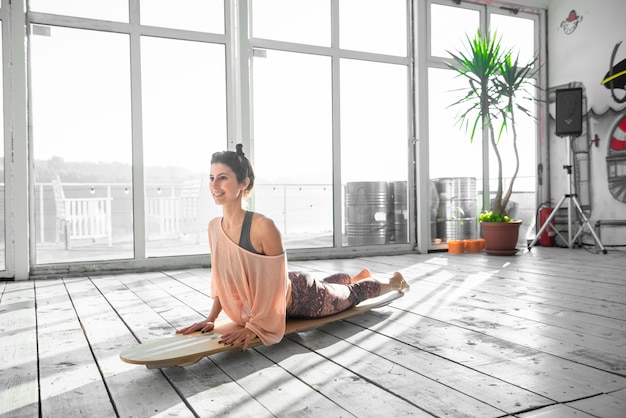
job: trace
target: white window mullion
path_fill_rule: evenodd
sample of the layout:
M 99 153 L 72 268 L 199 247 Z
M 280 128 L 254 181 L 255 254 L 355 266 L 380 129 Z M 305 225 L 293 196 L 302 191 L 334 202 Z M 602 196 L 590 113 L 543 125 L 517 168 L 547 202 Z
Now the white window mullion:
M 7 261 L 7 273 L 14 276 L 17 281 L 29 279 L 31 255 L 30 248 L 35 246 L 36 234 L 29 234 L 30 203 L 28 191 L 33 189 L 28 176 L 30 142 L 28 138 L 26 56 L 26 17 L 24 0 L 12 0 L 10 7 L 5 0 L 2 5 L 3 12 L 9 10 L 11 24 L 3 18 L 3 50 L 9 50 L 9 58 L 4 58 L 4 79 L 9 81 L 4 83 L 5 129 L 5 158 L 13 157 L 11 163 L 4 166 L 10 171 L 5 184 L 8 204 L 5 204 L 5 220 L 8 224 L 6 241 Z M 11 63 L 10 69 L 7 60 Z
M 144 162 L 143 153 L 143 123 L 141 79 L 141 37 L 139 28 L 140 20 L 140 9 L 139 0 L 130 0 L 130 57 L 131 79 L 131 97 L 132 119 L 133 185 L 132 189 L 133 197 L 133 217 L 134 245 L 134 259 L 146 259 L 146 235 Z
M 335 247 L 339 247 L 343 239 L 343 214 L 342 201 L 343 189 L 341 163 L 341 125 L 340 110 L 341 103 L 340 92 L 341 88 L 340 71 L 340 56 L 338 52 L 340 43 L 339 34 L 339 4 L 338 0 L 331 1 L 331 31 L 332 67 L 332 126 L 333 148 L 333 220 L 334 242 Z
M 249 2 L 232 0 L 226 2 L 227 9 L 225 11 L 227 18 L 226 33 L 227 43 L 227 57 L 226 61 L 227 69 L 227 96 L 229 113 L 228 122 L 228 148 L 234 150 L 237 143 L 243 143 L 247 155 L 254 160 L 254 150 L 251 136 L 252 128 L 252 117 L 251 113 L 252 99 L 251 74 L 252 58 L 249 54 Z

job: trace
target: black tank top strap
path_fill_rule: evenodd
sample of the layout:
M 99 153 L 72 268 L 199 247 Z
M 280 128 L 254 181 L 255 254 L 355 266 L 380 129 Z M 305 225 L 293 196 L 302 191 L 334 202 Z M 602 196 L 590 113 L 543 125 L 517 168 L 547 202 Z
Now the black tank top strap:
M 261 254 L 253 246 L 250 239 L 250 235 L 252 219 L 255 212 L 247 211 L 244 218 L 241 232 L 239 242 L 239 246 L 244 249 L 251 252 L 257 254 Z

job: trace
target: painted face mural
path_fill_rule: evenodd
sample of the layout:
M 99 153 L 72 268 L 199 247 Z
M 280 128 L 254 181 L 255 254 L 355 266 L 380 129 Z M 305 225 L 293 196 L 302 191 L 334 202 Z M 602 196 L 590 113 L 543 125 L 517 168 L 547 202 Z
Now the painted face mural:
M 552 86 L 566 85 L 578 81 L 584 86 L 587 110 L 592 110 L 595 115 L 603 115 L 610 109 L 619 113 L 626 108 L 626 42 L 626 20 L 624 16 L 626 5 L 625 0 L 603 0 L 603 9 L 597 9 L 593 7 L 583 8 L 584 2 L 552 2 L 556 5 L 549 10 L 556 16 L 554 26 L 550 26 L 547 36 L 550 41 L 549 57 L 550 57 L 549 79 Z M 581 5 L 581 8 L 573 8 L 572 4 Z
M 610 138 L 608 155 L 607 157 L 608 181 L 609 189 L 614 198 L 626 203 L 626 116 L 625 114 L 614 128 Z
M 582 16 L 577 16 L 577 15 L 575 10 L 571 10 L 567 18 L 561 22 L 560 27 L 564 30 L 565 34 L 571 34 L 575 31 L 577 27 L 579 22 L 582 21 Z
M 595 7 L 597 2 L 569 1 L 554 1 L 549 10 L 555 21 L 548 29 L 550 66 L 548 77 L 552 86 L 582 86 L 584 90 L 583 118 L 585 127 L 580 143 L 588 143 L 586 160 L 579 152 L 581 169 L 589 172 L 589 182 L 597 186 L 592 197 L 587 186 L 580 186 L 581 196 L 586 189 L 590 198 L 595 197 L 602 201 L 602 205 L 594 205 L 595 216 L 610 218 L 623 209 L 626 202 L 626 20 L 624 16 L 626 5 L 625 0 L 602 0 L 602 7 Z M 589 164 L 595 159 L 606 162 L 607 177 L 594 171 L 603 168 Z

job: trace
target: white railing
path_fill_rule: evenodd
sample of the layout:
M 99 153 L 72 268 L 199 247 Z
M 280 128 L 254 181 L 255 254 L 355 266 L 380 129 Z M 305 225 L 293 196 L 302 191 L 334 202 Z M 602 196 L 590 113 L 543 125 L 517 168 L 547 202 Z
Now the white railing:
M 70 243 L 72 239 L 91 239 L 106 238 L 108 246 L 112 246 L 112 236 L 111 197 L 71 198 L 66 198 L 61 181 L 57 178 L 51 181 L 54 195 L 56 214 L 55 242 L 59 242 L 60 234 L 63 233 L 65 242 L 65 248 L 69 249 Z
M 273 219 L 283 236 L 292 235 L 296 236 L 312 233 L 332 233 L 333 223 L 333 189 L 331 184 L 279 184 L 256 184 L 255 209 Z M 211 218 L 220 214 L 220 208 L 214 205 L 209 195 L 208 185 L 196 186 L 196 190 L 202 190 L 203 196 L 199 197 L 190 184 L 184 194 L 184 183 L 151 185 L 146 187 L 146 237 L 151 240 L 185 238 L 193 234 L 203 243 L 206 238 L 206 226 Z M 106 199 L 111 206 L 111 223 L 113 242 L 133 242 L 133 212 L 132 185 L 128 183 L 62 183 L 68 199 Z M 37 238 L 40 243 L 55 242 L 55 226 L 56 211 L 51 183 L 36 183 L 36 194 Z M 532 216 L 534 212 L 534 202 L 527 202 L 525 197 L 519 210 L 525 210 Z M 75 218 L 76 227 L 79 228 L 80 222 Z M 524 193 L 516 193 L 516 197 L 521 197 Z M 107 209 L 92 209 L 96 211 Z
M 111 245 L 114 232 L 118 240 L 131 241 L 133 231 L 131 185 L 122 183 L 65 183 L 61 184 L 55 180 L 49 183 L 36 183 L 37 229 L 39 243 L 50 242 L 53 238 L 57 244 L 64 235 L 68 248 L 71 240 L 106 238 L 107 244 Z M 196 243 L 206 235 L 207 208 L 210 204 L 206 188 L 206 202 L 200 202 L 200 196 L 203 186 L 201 180 L 170 184 L 147 187 L 145 203 L 146 213 L 146 233 L 148 240 L 175 239 L 195 233 Z

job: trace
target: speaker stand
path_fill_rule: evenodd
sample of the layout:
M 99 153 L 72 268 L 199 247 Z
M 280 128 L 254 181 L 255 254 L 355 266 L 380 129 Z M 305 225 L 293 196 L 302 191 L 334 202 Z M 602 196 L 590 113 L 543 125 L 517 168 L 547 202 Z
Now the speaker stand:
M 576 193 L 573 190 L 571 178 L 572 174 L 571 142 L 574 138 L 570 136 L 567 142 L 568 165 L 562 167 L 567 170 L 568 193 L 563 196 L 536 235 L 534 239 L 528 246 L 528 250 L 531 250 L 546 229 L 551 228 L 564 242 L 568 243 L 568 247 L 572 248 L 574 243 L 583 231 L 585 226 L 587 226 L 597 245 L 604 254 L 608 254 L 600 239 L 591 225 L 581 206 Z M 566 200 L 569 200 L 568 207 L 568 239 L 565 239 L 557 229 L 551 222 L 557 214 L 559 209 L 561 208 Z M 572 212 L 575 207 L 579 216 L 583 220 L 573 237 L 572 234 Z

